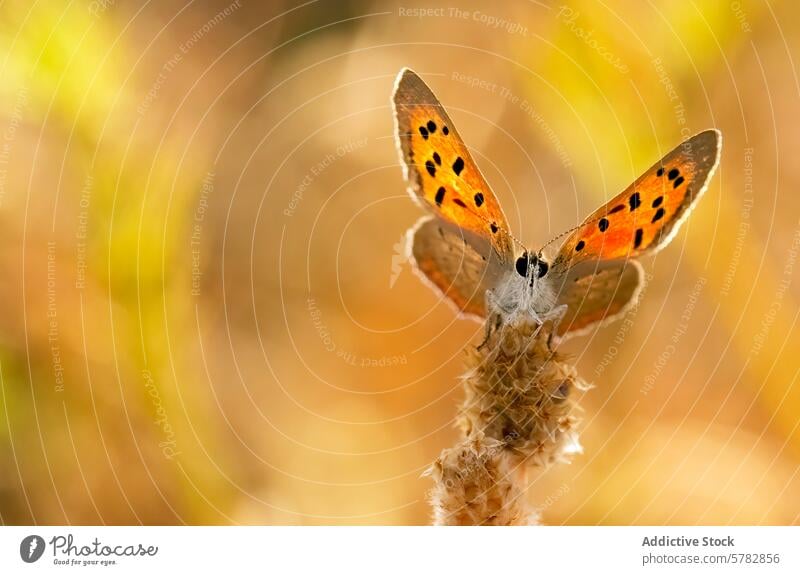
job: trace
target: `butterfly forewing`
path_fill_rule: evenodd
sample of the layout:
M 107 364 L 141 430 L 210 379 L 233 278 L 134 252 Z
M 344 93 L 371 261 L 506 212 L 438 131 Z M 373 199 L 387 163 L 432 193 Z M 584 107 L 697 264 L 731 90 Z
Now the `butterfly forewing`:
M 433 93 L 413 71 L 405 69 L 399 74 L 393 98 L 396 122 L 396 134 L 410 191 L 430 206 L 439 217 L 465 230 L 486 238 L 502 262 L 510 261 L 513 254 L 512 242 L 501 207 L 473 160 L 444 108 Z
M 623 259 L 640 256 L 664 246 L 668 243 L 689 211 L 705 190 L 708 181 L 718 164 L 721 140 L 718 130 L 708 130 L 698 134 L 679 145 L 641 176 L 627 189 L 587 218 L 581 226 L 574 231 L 562 246 L 556 259 L 556 264 L 570 267 L 581 261 Z

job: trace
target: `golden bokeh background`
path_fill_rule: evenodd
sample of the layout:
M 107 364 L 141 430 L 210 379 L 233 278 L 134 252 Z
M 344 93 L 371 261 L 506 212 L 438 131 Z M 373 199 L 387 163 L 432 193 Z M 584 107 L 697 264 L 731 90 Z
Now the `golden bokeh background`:
M 702 201 L 670 247 L 644 262 L 650 281 L 639 306 L 620 321 L 563 345 L 593 388 L 581 398 L 583 453 L 567 464 L 532 474 L 529 496 L 549 524 L 796 524 L 800 522 L 800 356 L 798 253 L 800 246 L 800 86 L 796 59 L 800 45 L 800 10 L 791 1 L 717 2 L 463 2 L 150 2 L 103 0 L 35 3 L 11 0 L 0 6 L 0 235 L 0 270 L 0 521 L 4 524 L 423 524 L 429 522 L 424 469 L 459 436 L 454 428 L 464 349 L 479 340 L 482 326 L 461 319 L 413 274 L 402 253 L 403 233 L 423 213 L 406 195 L 393 139 L 390 97 L 395 74 L 405 65 L 420 73 L 442 100 L 502 203 L 516 236 L 533 247 L 577 223 L 688 135 L 715 126 L 724 136 L 721 166 Z

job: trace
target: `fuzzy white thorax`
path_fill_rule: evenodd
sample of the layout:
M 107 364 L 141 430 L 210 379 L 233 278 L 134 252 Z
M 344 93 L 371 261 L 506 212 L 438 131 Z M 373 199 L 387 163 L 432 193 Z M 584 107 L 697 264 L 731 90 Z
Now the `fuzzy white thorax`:
M 508 272 L 495 289 L 487 293 L 487 309 L 498 314 L 505 320 L 512 320 L 528 318 L 540 324 L 554 313 L 557 306 L 557 283 L 552 272 L 541 278 L 537 277 L 533 267 L 525 278 L 514 272 Z

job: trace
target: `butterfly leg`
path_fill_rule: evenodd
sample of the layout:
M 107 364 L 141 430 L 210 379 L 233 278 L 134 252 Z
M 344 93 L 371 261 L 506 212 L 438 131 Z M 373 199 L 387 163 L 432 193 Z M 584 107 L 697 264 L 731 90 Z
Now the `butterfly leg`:
M 500 313 L 494 312 L 486 319 L 485 326 L 485 335 L 483 340 L 477 348 L 479 351 L 484 347 L 490 338 L 493 332 L 498 331 L 502 325 L 502 317 Z
M 550 336 L 551 340 L 553 334 L 557 332 L 557 329 L 560 323 L 566 314 L 568 307 L 566 304 L 562 304 L 555 307 L 543 315 L 542 319 L 542 323 L 549 321 L 551 321 L 553 325 Z
M 555 307 L 543 315 L 543 321 L 553 321 L 557 326 L 564 317 L 567 311 L 568 307 L 566 304 L 562 304 Z
M 480 350 L 488 341 L 493 333 L 501 328 L 503 324 L 503 318 L 509 314 L 503 307 L 498 299 L 492 290 L 487 290 L 485 295 L 486 301 L 486 308 L 488 312 L 487 318 L 485 324 L 485 337 L 477 349 Z

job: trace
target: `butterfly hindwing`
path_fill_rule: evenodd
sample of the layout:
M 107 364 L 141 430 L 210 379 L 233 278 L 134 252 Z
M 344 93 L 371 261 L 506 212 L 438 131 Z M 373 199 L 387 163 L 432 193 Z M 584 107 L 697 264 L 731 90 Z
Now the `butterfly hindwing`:
M 612 320 L 624 313 L 635 303 L 643 284 L 643 273 L 641 265 L 636 260 L 612 260 L 608 261 L 583 262 L 571 268 L 564 278 L 563 283 L 558 291 L 557 305 L 567 305 L 565 314 L 558 325 L 558 335 L 579 335 L 598 323 Z
M 463 313 L 476 319 L 486 317 L 485 300 L 486 291 L 496 286 L 504 272 L 504 268 L 497 257 L 488 239 L 457 227 L 437 216 L 425 216 L 408 232 L 409 252 L 416 269 Z
M 513 255 L 512 242 L 504 215 L 498 201 L 477 167 L 443 106 L 419 76 L 409 69 L 403 69 L 398 76 L 393 99 L 396 123 L 396 135 L 410 192 L 433 209 L 440 218 L 487 240 L 502 262 L 510 261 Z
M 717 130 L 706 130 L 683 142 L 642 175 L 628 188 L 585 220 L 563 244 L 555 261 L 556 265 L 571 267 L 580 261 L 626 259 L 657 250 L 669 242 L 692 207 L 704 192 L 719 160 L 721 137 Z

